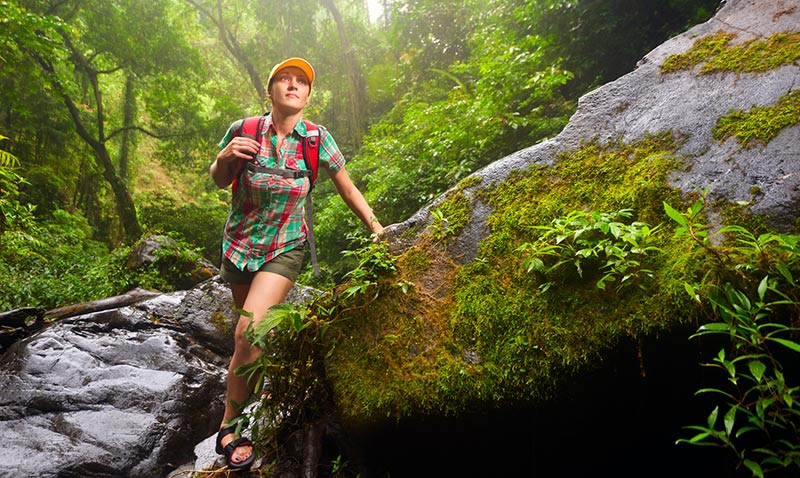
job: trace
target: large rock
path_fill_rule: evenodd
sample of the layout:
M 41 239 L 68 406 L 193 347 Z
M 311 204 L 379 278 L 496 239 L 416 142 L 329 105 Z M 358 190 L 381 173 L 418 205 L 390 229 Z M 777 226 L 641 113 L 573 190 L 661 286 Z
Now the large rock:
M 162 477 L 170 469 L 195 460 L 194 446 L 216 432 L 222 416 L 228 359 L 233 350 L 233 330 L 238 317 L 228 287 L 216 276 L 187 291 L 162 294 L 136 290 L 120 296 L 57 309 L 43 315 L 59 319 L 11 347 L 0 357 L 0 430 L 5 445 L 0 449 L 0 476 L 39 477 Z M 290 302 L 304 302 L 319 292 L 297 285 L 288 296 Z M 213 441 L 203 464 L 214 463 Z
M 539 292 L 532 288 L 529 301 L 520 298 L 502 314 L 460 303 L 454 316 L 464 316 L 462 333 L 483 333 L 474 342 L 492 342 L 484 349 L 516 349 L 520 360 L 495 361 L 469 379 L 470 349 L 465 349 L 462 369 L 438 367 L 462 350 L 446 350 L 422 365 L 405 368 L 403 361 L 412 362 L 417 350 L 433 350 L 447 335 L 422 337 L 413 321 L 382 328 L 378 319 L 363 328 L 363 349 L 381 343 L 402 343 L 407 332 L 416 348 L 407 353 L 400 346 L 395 356 L 380 357 L 380 366 L 359 374 L 350 371 L 371 366 L 362 356 L 338 361 L 349 384 L 362 381 L 340 393 L 351 400 L 342 404 L 359 413 L 361 390 L 394 390 L 383 394 L 364 393 L 378 413 L 401 413 L 416 405 L 434 410 L 438 404 L 421 392 L 409 399 L 410 391 L 441 388 L 443 398 L 461 397 L 438 383 L 454 384 L 462 395 L 488 388 L 478 413 L 456 417 L 392 417 L 382 426 L 373 423 L 360 439 L 374 476 L 690 476 L 735 476 L 728 451 L 674 444 L 676 439 L 692 435 L 681 426 L 703 422 L 714 407 L 692 395 L 697 389 L 709 387 L 711 374 L 697 362 L 711 362 L 718 349 L 708 340 L 702 346 L 687 339 L 697 327 L 690 321 L 632 339 L 622 327 L 590 348 L 585 371 L 577 372 L 575 361 L 554 365 L 555 373 L 570 377 L 551 401 L 493 410 L 491 400 L 505 392 L 502 386 L 507 375 L 529 380 L 532 395 L 538 392 L 535 370 L 516 367 L 524 358 L 536 357 L 538 346 L 518 346 L 514 341 L 552 342 L 552 350 L 567 349 L 588 335 L 585 330 L 610 316 L 608 309 L 630 310 L 622 300 L 616 302 L 611 294 L 580 310 L 584 315 L 569 315 L 577 308 L 567 301 L 555 302 L 549 315 L 537 313 L 543 301 L 532 300 Z M 431 265 L 418 275 L 417 287 L 428 295 L 450 287 L 450 274 L 439 273 L 443 284 L 427 285 L 428 272 L 445 263 L 478 265 L 463 277 L 482 278 L 474 269 L 495 270 L 495 262 L 508 264 L 508 257 L 495 258 L 486 246 L 477 262 L 479 245 L 491 233 L 487 223 L 494 211 L 486 200 L 498 184 L 521 177 L 534 165 L 546 170 L 595 138 L 601 145 L 621 139 L 629 145 L 643 140 L 647 133 L 671 132 L 678 141 L 677 155 L 685 164 L 668 175 L 668 184 L 687 194 L 709 186 L 711 200 L 742 201 L 778 230 L 785 231 L 798 224 L 800 205 L 800 123 L 789 126 L 764 144 L 745 149 L 735 138 L 719 141 L 711 134 L 718 120 L 732 111 L 775 105 L 783 95 L 800 89 L 800 61 L 761 73 L 723 72 L 701 75 L 697 69 L 662 74 L 660 66 L 669 55 L 684 53 L 701 37 L 718 32 L 737 34 L 733 43 L 766 39 L 779 32 L 797 32 L 800 25 L 800 6 L 795 2 L 760 0 L 728 0 L 711 20 L 667 41 L 645 56 L 634 71 L 581 97 L 578 110 L 563 131 L 554 138 L 508 156 L 475 173 L 469 180 L 439 198 L 387 234 L 397 252 L 416 247 L 428 254 L 431 234 L 448 200 L 468 197 L 471 216 L 465 227 L 429 254 Z M 488 284 L 484 304 L 500 304 L 534 281 L 515 280 L 510 274 L 495 290 Z M 440 316 L 456 321 L 436 308 L 431 314 L 414 309 L 406 315 L 422 317 L 423 331 Z M 536 323 L 556 322 L 539 337 L 527 333 Z M 421 473 L 412 457 L 437 456 Z M 542 366 L 557 362 L 561 355 L 554 351 L 541 360 Z M 594 296 L 576 294 L 568 299 L 578 302 Z M 462 285 L 457 286 L 481 298 L 481 292 Z M 599 181 L 594 186 L 600 195 L 605 185 Z M 351 356 L 359 353 L 358 347 L 350 347 Z M 452 294 L 454 302 L 467 295 Z
M 0 433 L 5 438 L 0 454 L 4 476 L 152 477 L 164 476 L 164 467 L 191 458 L 194 445 L 217 429 L 222 413 L 227 360 L 220 354 L 229 348 L 221 337 L 210 341 L 212 324 L 198 325 L 214 312 L 223 315 L 215 323 L 231 322 L 234 318 L 229 292 L 213 280 L 200 285 L 204 300 L 200 309 L 194 293 L 180 292 L 152 297 L 129 306 L 71 317 L 55 322 L 38 333 L 12 346 L 0 359 Z
M 145 236 L 134 245 L 126 260 L 125 266 L 131 270 L 149 268 L 158 271 L 160 278 L 176 290 L 186 290 L 214 276 L 219 273 L 218 268 L 195 252 L 185 250 L 177 241 L 167 236 L 151 234 Z

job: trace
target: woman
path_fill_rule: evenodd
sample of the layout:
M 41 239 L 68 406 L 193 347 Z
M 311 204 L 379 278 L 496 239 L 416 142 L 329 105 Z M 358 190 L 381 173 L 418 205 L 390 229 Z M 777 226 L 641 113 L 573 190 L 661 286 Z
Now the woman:
M 225 188 L 236 180 L 230 213 L 224 230 L 221 275 L 230 285 L 236 308 L 251 313 L 253 317 L 240 316 L 235 333 L 235 350 L 228 369 L 225 412 L 217 441 L 217 452 L 225 455 L 228 465 L 233 468 L 249 468 L 254 458 L 253 445 L 247 438 L 234 436 L 235 426 L 225 426 L 242 412 L 236 405 L 244 403 L 253 392 L 253 385 L 234 372 L 239 366 L 256 361 L 261 351 L 246 340 L 244 333 L 249 325 L 262 319 L 270 307 L 284 301 L 301 269 L 306 237 L 306 229 L 303 217 L 303 205 L 310 186 L 308 177 L 294 179 L 263 172 L 254 172 L 244 166 L 250 161 L 267 168 L 304 170 L 301 141 L 308 131 L 302 117 L 316 73 L 311 64 L 301 58 L 290 58 L 273 66 L 268 81 L 268 96 L 272 105 L 272 113 L 266 117 L 262 131 L 256 140 L 236 135 L 236 123 L 230 127 L 220 144 L 220 151 L 210 168 L 211 175 L 218 187 Z M 332 137 L 324 127 L 319 127 L 319 165 L 324 166 L 344 201 L 373 234 L 380 235 L 384 229 L 344 168 L 345 160 Z

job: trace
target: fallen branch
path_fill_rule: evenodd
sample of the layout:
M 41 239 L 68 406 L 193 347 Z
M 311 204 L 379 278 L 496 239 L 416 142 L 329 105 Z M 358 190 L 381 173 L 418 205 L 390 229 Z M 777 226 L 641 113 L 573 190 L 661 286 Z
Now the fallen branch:
M 49 320 L 65 318 L 90 313 L 119 308 L 137 303 L 137 302 L 157 296 L 159 293 L 138 288 L 130 291 L 124 294 L 99 300 L 70 305 L 51 310 L 45 313 L 45 318 Z

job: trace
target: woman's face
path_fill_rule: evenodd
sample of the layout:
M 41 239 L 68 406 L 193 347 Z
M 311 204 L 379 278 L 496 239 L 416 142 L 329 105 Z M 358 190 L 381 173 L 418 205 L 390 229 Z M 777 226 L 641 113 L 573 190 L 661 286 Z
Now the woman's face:
M 310 85 L 307 77 L 303 71 L 296 67 L 288 67 L 281 70 L 274 75 L 268 96 L 272 102 L 273 110 L 277 110 L 289 114 L 302 111 L 308 101 L 310 93 Z

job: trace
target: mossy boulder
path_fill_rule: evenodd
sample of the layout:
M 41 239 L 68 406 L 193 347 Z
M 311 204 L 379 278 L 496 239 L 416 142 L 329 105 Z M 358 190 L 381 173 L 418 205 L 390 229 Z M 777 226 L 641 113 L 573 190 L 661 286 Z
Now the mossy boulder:
M 683 284 L 704 271 L 704 257 L 673 236 L 675 227 L 665 213 L 663 202 L 682 208 L 707 189 L 708 201 L 716 205 L 708 219 L 720 225 L 735 220 L 785 232 L 796 231 L 800 200 L 800 113 L 795 106 L 800 76 L 797 42 L 784 39 L 795 38 L 800 12 L 765 2 L 730 1 L 709 21 L 663 44 L 643 58 L 635 71 L 584 96 L 568 126 L 559 136 L 503 159 L 478 172 L 395 229 L 389 239 L 399 257 L 397 274 L 339 327 L 336 345 L 325 364 L 342 414 L 354 420 L 386 416 L 398 418 L 422 414 L 455 415 L 517 403 L 545 403 L 571 391 L 570 382 L 608 365 L 608 357 L 619 359 L 620 348 L 633 350 L 628 357 L 646 377 L 649 358 L 637 346 L 659 337 L 687 338 L 698 317 Z M 542 277 L 525 269 L 520 246 L 538 239 L 542 227 L 572 211 L 613 212 L 631 208 L 637 220 L 660 228 L 652 243 L 664 252 L 646 264 L 652 273 L 632 287 L 597 288 L 598 270 L 563 276 L 544 293 Z M 772 128 L 755 141 L 720 129 L 749 113 L 762 119 L 749 122 L 747 128 Z M 754 68 L 744 59 L 754 51 L 766 68 Z M 691 61 L 676 61 L 691 52 Z M 716 61 L 712 71 L 702 66 Z

